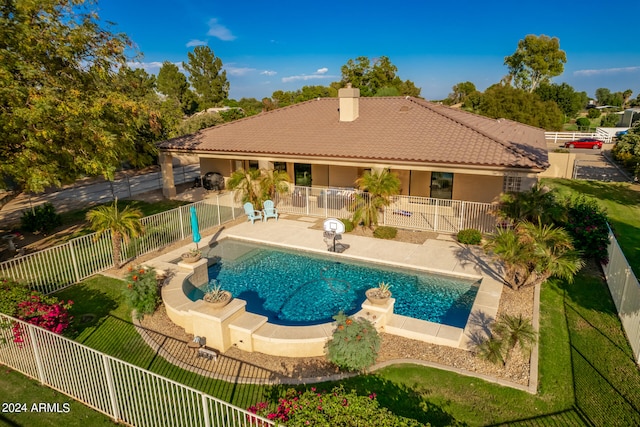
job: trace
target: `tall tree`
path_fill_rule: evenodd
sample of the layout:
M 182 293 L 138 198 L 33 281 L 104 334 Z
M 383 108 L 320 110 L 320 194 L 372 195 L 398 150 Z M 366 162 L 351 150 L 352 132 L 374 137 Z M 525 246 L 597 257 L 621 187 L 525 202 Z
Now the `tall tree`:
M 558 84 L 543 82 L 533 91 L 544 101 L 554 101 L 567 117 L 576 117 L 578 113 L 587 105 L 588 99 L 586 92 L 576 92 L 571 86 L 566 83 Z
M 137 162 L 143 159 L 135 154 L 138 149 L 153 151 L 154 147 L 145 141 L 142 148 L 136 146 L 141 117 L 150 117 L 146 103 L 118 90 L 116 70 L 126 64 L 125 48 L 131 44 L 125 34 L 115 34 L 102 24 L 94 10 L 95 2 L 79 0 L 41 0 L 37 1 L 5 1 L 0 4 L 0 120 L 0 176 L 15 180 L 24 190 L 38 192 L 47 187 L 71 181 L 82 175 L 103 175 L 110 179 L 123 161 Z
M 416 87 L 414 83 L 409 80 L 403 81 L 396 75 L 397 71 L 397 67 L 393 65 L 388 57 L 382 56 L 372 62 L 366 57 L 362 56 L 355 59 L 349 59 L 346 64 L 341 67 L 342 78 L 340 83 L 342 87 L 349 83 L 354 87 L 360 89 L 361 96 L 365 97 L 376 96 L 381 89 L 396 88 L 400 95 L 416 96 L 420 96 L 420 89 Z
M 534 93 L 530 93 L 523 90 L 504 85 L 497 84 L 487 88 L 482 96 L 477 110 L 480 114 L 494 118 L 506 118 L 526 124 L 550 130 L 557 130 L 561 128 L 564 121 L 563 114 L 554 101 L 543 101 Z
M 453 92 L 448 96 L 448 100 L 450 104 L 455 104 L 460 103 L 465 101 L 468 96 L 477 91 L 475 84 L 469 81 L 461 82 L 457 84 L 452 87 Z
M 527 35 L 524 39 L 519 41 L 517 50 L 510 56 L 505 57 L 504 64 L 508 66 L 509 73 L 515 86 L 526 90 L 530 92 L 534 91 L 542 82 L 547 81 L 551 78 L 562 74 L 566 60 L 566 53 L 560 49 L 559 39 L 555 37 L 552 38 L 545 35 Z
M 188 63 L 183 62 L 183 67 L 189 74 L 189 81 L 195 90 L 199 100 L 198 104 L 200 110 L 221 105 L 224 100 L 228 98 L 229 86 L 226 75 L 226 71 L 222 70 L 223 64 L 221 59 L 215 56 L 213 51 L 207 46 L 196 46 L 193 52 L 188 52 Z
M 398 194 L 400 190 L 400 181 L 396 174 L 392 173 L 387 169 L 380 171 L 364 172 L 362 176 L 357 179 L 355 183 L 359 189 L 366 192 L 361 195 L 357 195 L 357 199 L 355 203 L 356 209 L 353 215 L 353 222 L 358 225 L 361 221 L 366 228 L 378 224 L 378 215 L 381 209 L 391 203 L 391 197 Z
M 179 105 L 183 114 L 188 115 L 193 114 L 198 108 L 194 94 L 190 89 L 185 75 L 179 70 L 178 66 L 168 61 L 164 61 L 160 69 L 157 78 L 157 89 L 168 98 L 173 100 L 175 104 Z

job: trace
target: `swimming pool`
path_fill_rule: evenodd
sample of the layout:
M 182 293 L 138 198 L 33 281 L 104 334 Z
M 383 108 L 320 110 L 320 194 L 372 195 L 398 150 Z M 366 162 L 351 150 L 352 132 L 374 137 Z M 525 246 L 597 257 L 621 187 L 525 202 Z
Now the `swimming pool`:
M 428 274 L 417 270 L 392 268 L 378 264 L 350 261 L 328 255 L 322 255 L 261 245 L 224 238 L 207 255 L 218 257 L 220 261 L 209 268 L 209 279 L 216 279 L 223 288 L 230 291 L 234 296 L 247 302 L 246 311 L 267 316 L 270 323 L 285 325 L 310 325 L 331 322 L 333 316 L 340 311 L 350 314 L 357 312 L 365 298 L 365 291 L 381 282 L 390 283 L 395 300 L 394 313 L 423 320 L 464 328 L 480 284 L 476 281 Z M 192 289 L 188 294 L 189 299 L 196 301 L 202 298 L 207 285 Z

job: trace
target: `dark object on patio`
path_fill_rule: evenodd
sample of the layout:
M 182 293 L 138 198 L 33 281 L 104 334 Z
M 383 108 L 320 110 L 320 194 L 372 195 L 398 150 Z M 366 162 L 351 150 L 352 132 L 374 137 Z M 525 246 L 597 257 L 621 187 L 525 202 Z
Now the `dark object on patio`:
M 211 360 L 216 361 L 218 356 L 217 352 L 214 350 L 209 349 L 204 347 L 198 349 L 197 357 L 202 357 L 207 359 L 211 361 Z
M 403 210 L 395 210 L 393 213 L 397 215 L 400 215 L 410 217 L 412 214 L 412 212 Z
M 224 180 L 223 176 L 219 173 L 215 172 L 207 172 L 202 179 L 202 184 L 205 189 L 210 190 L 214 190 L 219 191 L 224 189 Z

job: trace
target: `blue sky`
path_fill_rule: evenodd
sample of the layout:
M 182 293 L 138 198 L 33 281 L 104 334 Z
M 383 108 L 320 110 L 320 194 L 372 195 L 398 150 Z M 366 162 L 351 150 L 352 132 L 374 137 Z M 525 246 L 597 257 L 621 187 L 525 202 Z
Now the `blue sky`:
M 399 77 L 413 81 L 426 99 L 435 100 L 445 98 L 457 82 L 472 81 L 480 91 L 497 82 L 508 72 L 503 59 L 515 51 L 519 40 L 530 34 L 558 37 L 567 57 L 564 73 L 552 81 L 558 83 L 565 82 L 593 97 L 597 88 L 604 87 L 614 91 L 633 90 L 633 98 L 640 93 L 640 43 L 631 36 L 633 23 L 640 14 L 640 2 L 632 1 L 610 6 L 601 1 L 557 1 L 542 0 L 531 2 L 498 1 L 484 2 L 461 0 L 452 3 L 408 0 L 401 2 L 370 0 L 307 2 L 299 1 L 169 0 L 98 0 L 100 19 L 114 22 L 113 31 L 126 33 L 144 56 L 132 61 L 155 74 L 164 60 L 179 64 L 187 59 L 187 52 L 197 45 L 208 45 L 223 62 L 230 85 L 230 98 L 253 97 L 259 99 L 270 96 L 275 90 L 295 90 L 305 85 L 326 85 L 340 79 L 340 68 L 349 60 L 361 56 L 372 58 L 387 56 L 398 69 Z

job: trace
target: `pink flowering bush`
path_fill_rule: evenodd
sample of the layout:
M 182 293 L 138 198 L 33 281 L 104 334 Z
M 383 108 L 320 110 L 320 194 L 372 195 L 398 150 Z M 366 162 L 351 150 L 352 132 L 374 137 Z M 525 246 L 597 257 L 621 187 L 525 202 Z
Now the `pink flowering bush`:
M 389 427 L 404 426 L 411 427 L 424 425 L 415 420 L 394 415 L 386 408 L 379 406 L 375 393 L 371 393 L 367 396 L 359 396 L 354 391 L 346 392 L 342 386 L 337 386 L 330 392 L 318 392 L 314 387 L 303 392 L 292 389 L 288 390 L 285 397 L 280 399 L 275 406 L 265 402 L 260 402 L 248 408 L 249 412 L 287 426 L 341 426 L 350 427 L 375 425 L 382 427 Z M 249 420 L 254 427 L 263 425 L 262 421 L 255 417 L 248 416 Z
M 72 318 L 67 311 L 72 307 L 73 301 L 60 301 L 55 297 L 44 295 L 37 291 L 30 290 L 27 286 L 8 279 L 0 279 L 0 312 L 10 315 L 26 322 L 43 328 L 55 333 L 60 334 L 69 327 Z M 24 328 L 20 323 L 14 323 L 13 328 L 14 342 L 25 342 Z

